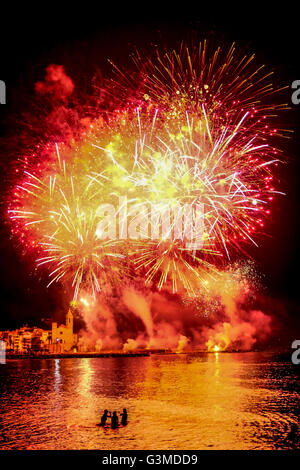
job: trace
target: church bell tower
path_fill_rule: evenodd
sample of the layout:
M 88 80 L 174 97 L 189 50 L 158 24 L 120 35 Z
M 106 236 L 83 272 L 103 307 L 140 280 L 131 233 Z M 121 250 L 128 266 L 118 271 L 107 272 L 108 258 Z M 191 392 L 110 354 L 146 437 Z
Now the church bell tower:
M 73 332 L 73 315 L 70 308 L 69 308 L 68 312 L 66 316 L 66 327 L 71 330 L 72 334 Z

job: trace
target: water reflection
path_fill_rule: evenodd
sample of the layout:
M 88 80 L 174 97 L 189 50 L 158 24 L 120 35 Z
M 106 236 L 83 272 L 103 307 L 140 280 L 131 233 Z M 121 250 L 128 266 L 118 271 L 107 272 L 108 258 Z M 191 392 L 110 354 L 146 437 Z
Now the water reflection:
M 60 359 L 55 359 L 55 380 L 54 385 L 56 393 L 57 392 L 59 392 L 60 385 L 61 383 L 60 366 Z
M 69 449 L 210 449 L 290 449 L 299 447 L 299 375 L 289 362 L 269 354 L 254 353 L 240 354 L 198 354 L 124 358 L 93 358 L 20 361 L 8 361 L 6 365 L 0 368 L 0 382 L 2 425 L 0 440 L 0 448 Z M 128 427 L 115 430 L 100 430 L 96 425 L 104 408 L 121 411 L 125 406 L 129 413 Z
M 87 358 L 83 358 L 81 362 L 80 366 L 80 380 L 78 390 L 79 393 L 84 395 L 88 397 L 90 393 L 90 389 L 92 384 L 92 380 L 94 372 L 92 368 L 90 363 L 91 359 Z

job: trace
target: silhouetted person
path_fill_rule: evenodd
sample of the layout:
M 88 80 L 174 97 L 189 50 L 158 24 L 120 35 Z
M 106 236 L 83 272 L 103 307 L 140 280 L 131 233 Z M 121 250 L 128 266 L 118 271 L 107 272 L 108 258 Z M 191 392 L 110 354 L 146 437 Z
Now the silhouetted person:
M 118 418 L 117 413 L 118 412 L 114 411 L 112 416 L 111 417 L 111 426 L 113 429 L 117 428 L 118 424 Z
M 107 419 L 109 415 L 107 414 L 109 413 L 107 409 L 105 409 L 103 415 L 102 414 L 100 425 L 104 427 L 106 423 Z
M 126 424 L 127 426 L 127 420 L 128 416 L 126 408 L 124 408 L 123 411 L 123 413 L 121 413 L 122 418 L 121 419 L 121 424 L 125 426 Z

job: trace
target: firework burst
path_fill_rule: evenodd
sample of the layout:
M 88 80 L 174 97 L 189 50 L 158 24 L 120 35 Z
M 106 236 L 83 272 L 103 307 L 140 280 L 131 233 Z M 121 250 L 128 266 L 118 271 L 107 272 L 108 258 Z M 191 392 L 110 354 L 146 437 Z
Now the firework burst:
M 263 74 L 263 67 L 253 68 L 254 57 L 238 57 L 233 46 L 223 56 L 220 48 L 210 54 L 206 42 L 197 48 L 183 48 L 178 52 L 158 54 L 155 61 L 136 55 L 135 60 L 139 70 L 138 77 L 127 79 L 122 71 L 107 92 L 117 94 L 115 109 L 110 113 L 97 109 L 79 140 L 48 147 L 41 153 L 38 165 L 36 154 L 29 160 L 23 181 L 15 188 L 9 211 L 14 227 L 25 244 L 36 247 L 38 265 L 47 265 L 50 270 L 51 281 L 70 281 L 76 299 L 81 289 L 90 290 L 94 296 L 100 291 L 101 285 L 114 282 L 127 274 L 126 267 L 145 279 L 146 284 L 154 284 L 159 288 L 171 286 L 173 293 L 183 289 L 194 296 L 207 284 L 207 275 L 218 276 L 216 267 L 221 260 L 230 260 L 233 253 L 243 253 L 247 243 L 256 244 L 257 235 L 261 231 L 272 200 L 279 192 L 274 188 L 272 170 L 279 161 L 279 152 L 273 144 L 274 137 L 283 133 L 270 125 L 268 119 L 284 106 L 270 104 L 271 97 L 276 92 L 269 81 L 270 74 Z M 99 219 L 98 207 L 102 204 L 116 203 L 121 197 L 141 208 L 147 205 L 155 209 L 157 238 L 152 237 L 148 230 L 149 221 L 139 229 L 139 235 L 134 240 L 117 234 L 113 239 L 102 239 L 97 230 Z M 201 239 L 201 248 L 187 249 L 187 232 L 174 238 L 175 219 L 170 220 L 169 235 L 163 234 L 162 210 L 186 205 L 203 207 L 201 229 L 194 237 Z M 192 224 L 195 229 L 195 215 L 192 211 Z

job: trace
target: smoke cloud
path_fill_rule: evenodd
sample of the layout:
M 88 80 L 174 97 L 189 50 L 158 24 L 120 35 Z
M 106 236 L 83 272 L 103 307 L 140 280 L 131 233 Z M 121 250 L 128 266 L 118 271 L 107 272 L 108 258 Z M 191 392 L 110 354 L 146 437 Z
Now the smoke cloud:
M 124 287 L 117 300 L 102 300 L 102 303 L 95 302 L 83 308 L 83 317 L 86 324 L 86 330 L 82 332 L 81 341 L 87 348 L 116 349 L 127 351 L 133 351 L 139 349 L 169 349 L 179 352 L 190 350 L 204 350 L 208 351 L 223 350 L 231 351 L 235 350 L 244 351 L 265 347 L 271 334 L 272 326 L 272 317 L 255 306 L 253 299 L 253 287 L 249 281 L 231 271 L 224 271 L 217 279 L 211 283 L 209 293 L 204 296 L 199 294 L 199 299 L 188 301 L 181 296 L 170 293 L 167 289 L 153 292 L 149 289 L 138 290 L 132 287 Z
M 67 75 L 63 66 L 62 65 L 50 64 L 46 69 L 45 80 L 36 82 L 35 86 L 35 90 L 36 94 L 41 96 L 50 98 L 54 101 L 66 101 L 74 91 L 74 84 L 71 78 Z

